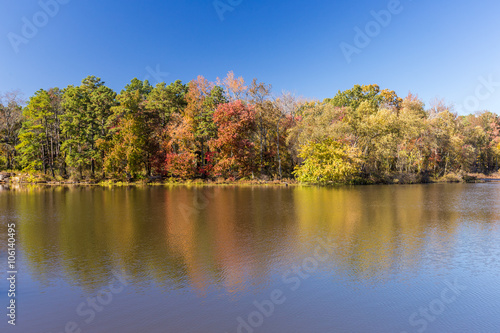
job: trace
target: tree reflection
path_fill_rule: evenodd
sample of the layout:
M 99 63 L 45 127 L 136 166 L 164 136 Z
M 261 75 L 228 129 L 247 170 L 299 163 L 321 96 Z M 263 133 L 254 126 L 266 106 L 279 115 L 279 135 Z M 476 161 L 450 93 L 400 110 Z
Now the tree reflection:
M 154 284 L 166 289 L 192 288 L 202 296 L 217 288 L 233 293 L 244 291 L 251 285 L 263 285 L 271 279 L 279 278 L 289 266 L 309 256 L 318 237 L 330 237 L 337 247 L 326 265 L 320 268 L 323 274 L 345 275 L 361 282 L 383 281 L 391 275 L 415 272 L 424 268 L 438 269 L 454 258 L 451 249 L 457 245 L 463 220 L 488 222 L 499 218 L 493 210 L 471 210 L 466 185 L 418 185 L 326 188 L 304 187 L 281 188 L 277 187 L 137 187 L 115 188 L 87 187 L 35 187 L 1 192 L 2 225 L 13 219 L 18 223 L 21 248 L 35 279 L 43 286 L 51 286 L 61 279 L 88 292 L 99 290 L 112 278 L 112 270 L 125 271 L 134 287 L 141 289 Z M 437 262 L 432 253 L 444 253 Z

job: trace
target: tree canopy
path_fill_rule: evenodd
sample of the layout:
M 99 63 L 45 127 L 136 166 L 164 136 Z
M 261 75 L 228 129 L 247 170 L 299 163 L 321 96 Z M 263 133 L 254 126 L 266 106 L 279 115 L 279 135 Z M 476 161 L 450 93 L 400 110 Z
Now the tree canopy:
M 248 84 L 230 71 L 226 77 L 212 82 L 201 76 L 187 83 L 178 80 L 171 83 L 160 83 L 153 87 L 149 82 L 135 78 L 117 94 L 98 77 L 90 76 L 82 80 L 81 85 L 37 91 L 25 104 L 17 91 L 0 95 L 0 169 L 42 172 L 55 177 L 85 179 L 136 179 L 152 176 L 185 179 L 248 178 L 269 179 L 294 178 L 305 183 L 323 183 L 381 182 L 404 178 L 411 182 L 422 181 L 430 177 L 441 177 L 451 173 L 488 173 L 497 171 L 500 154 L 500 119 L 497 114 L 485 111 L 470 115 L 457 115 L 451 107 L 439 102 L 427 109 L 418 96 L 410 93 L 402 99 L 394 91 L 374 85 L 357 85 L 322 101 L 307 100 L 288 93 L 273 94 L 271 86 L 255 79 Z

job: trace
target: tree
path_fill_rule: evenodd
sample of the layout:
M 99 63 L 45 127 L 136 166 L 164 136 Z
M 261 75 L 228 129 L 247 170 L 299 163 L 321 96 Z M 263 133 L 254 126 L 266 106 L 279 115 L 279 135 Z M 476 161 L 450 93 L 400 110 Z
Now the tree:
M 233 71 L 229 71 L 227 75 L 222 81 L 217 77 L 216 85 L 223 88 L 226 94 L 227 99 L 232 102 L 239 100 L 244 100 L 248 89 L 243 78 L 241 77 L 236 78 L 236 77 Z
M 429 133 L 425 144 L 427 151 L 428 168 L 436 176 L 442 176 L 452 170 L 458 170 L 457 159 L 463 146 L 463 141 L 461 137 L 461 131 L 457 116 L 447 109 L 434 115 L 428 122 Z
M 362 102 L 366 101 L 372 104 L 372 106 L 381 106 L 385 104 L 392 106 L 399 109 L 402 99 L 397 96 L 395 92 L 386 89 L 381 91 L 379 86 L 375 84 L 369 85 L 356 85 L 351 89 L 344 91 L 339 91 L 333 99 L 326 99 L 325 102 L 331 103 L 335 106 L 342 107 L 349 107 L 355 110 Z
M 325 183 L 350 182 L 361 177 L 373 182 L 386 182 L 397 179 L 412 183 L 432 176 L 438 178 L 451 173 L 479 172 L 490 173 L 498 170 L 500 157 L 500 117 L 494 113 L 486 111 L 461 117 L 442 101 L 436 99 L 426 111 L 423 101 L 411 93 L 403 100 L 393 91 L 374 85 L 357 85 L 323 101 L 306 101 L 287 93 L 276 96 L 271 95 L 271 86 L 255 80 L 247 86 L 243 79 L 230 72 L 215 84 L 200 76 L 187 84 L 177 81 L 170 84 L 160 83 L 153 87 L 146 81 L 133 79 L 118 95 L 95 76 L 86 77 L 79 86 L 69 86 L 61 91 L 57 88 L 36 91 L 24 108 L 18 91 L 0 95 L 0 169 L 23 169 L 65 176 L 78 172 L 81 178 L 94 175 L 102 170 L 101 178 L 110 173 L 127 179 L 158 174 L 185 179 L 218 176 L 237 178 L 259 176 L 280 178 L 294 174 L 300 181 Z
M 123 176 L 125 172 L 128 178 L 135 177 L 145 170 L 148 175 L 151 171 L 151 163 L 149 145 L 149 140 L 151 126 L 158 118 L 158 113 L 150 110 L 157 110 L 151 107 L 148 112 L 145 106 L 149 93 L 153 90 L 148 81 L 141 81 L 137 79 L 133 79 L 117 97 L 118 105 L 111 108 L 112 114 L 109 118 L 108 122 L 112 136 L 112 140 L 105 146 L 106 152 L 104 166 L 106 170 Z
M 261 82 L 259 82 L 254 78 L 248 91 L 248 102 L 255 106 L 256 118 L 256 126 L 259 154 L 259 171 L 261 175 L 266 173 L 269 174 L 269 168 L 268 161 L 271 156 L 269 140 L 268 136 L 269 129 L 273 127 L 271 119 L 271 114 L 274 110 L 273 105 L 269 100 L 271 96 L 271 85 L 267 85 Z
M 92 110 L 93 117 L 90 124 L 91 146 L 93 151 L 92 158 L 91 172 L 94 174 L 94 170 L 97 164 L 103 171 L 102 177 L 105 177 L 104 163 L 105 157 L 105 150 L 100 148 L 103 143 L 105 144 L 112 140 L 112 135 L 110 130 L 108 121 L 112 113 L 112 109 L 116 104 L 116 93 L 111 89 L 103 85 L 102 85 L 90 93 L 90 106 Z
M 15 160 L 16 152 L 15 147 L 18 143 L 18 134 L 21 127 L 22 115 L 22 109 L 21 105 L 23 102 L 19 91 L 11 91 L 0 95 L 0 158 L 0 169 L 3 165 L 6 169 L 12 169 L 15 165 Z
M 425 152 L 424 141 L 426 136 L 427 122 L 428 115 L 424 109 L 424 103 L 415 95 L 409 93 L 402 103 L 402 107 L 398 115 L 398 121 L 400 124 L 400 141 L 397 145 L 397 157 L 395 166 L 399 173 L 418 173 L 422 172 L 425 166 Z
M 301 148 L 300 157 L 304 159 L 304 163 L 296 168 L 294 173 L 299 181 L 309 183 L 329 184 L 334 183 L 348 183 L 353 181 L 360 171 L 359 151 L 350 147 L 343 143 L 330 139 L 326 139 L 320 142 L 310 142 Z
M 164 163 L 165 172 L 170 176 L 184 179 L 189 178 L 195 178 L 198 174 L 196 156 L 193 148 L 194 142 L 194 135 L 191 130 L 191 126 L 185 117 L 180 114 L 174 114 L 165 131 L 169 134 L 169 139 L 166 143 L 164 150 L 166 155 Z
M 498 167 L 499 152 L 497 148 L 500 141 L 500 127 L 498 115 L 486 111 L 475 113 L 477 114 L 460 117 L 458 120 L 460 124 L 462 141 L 461 149 L 461 153 L 459 157 L 462 168 L 475 172 L 489 173 L 496 170 Z
M 105 146 L 103 142 L 110 140 L 110 135 L 108 125 L 108 119 L 112 113 L 112 108 L 115 104 L 115 99 L 116 95 L 110 88 L 106 87 L 101 79 L 94 76 L 89 76 L 83 80 L 80 86 L 70 86 L 64 90 L 63 101 L 63 105 L 65 112 L 61 126 L 61 131 L 66 139 L 61 148 L 66 155 L 66 161 L 69 166 L 79 171 L 81 178 L 84 170 L 90 170 L 91 175 L 94 176 L 97 166 L 102 168 L 104 156 L 103 147 Z
M 61 140 L 59 127 L 60 125 L 59 121 L 62 114 L 61 101 L 61 93 L 59 89 L 53 88 L 48 91 L 42 90 L 37 91 L 34 96 L 30 98 L 29 102 L 23 112 L 25 121 L 19 135 L 20 142 L 17 148 L 21 156 L 21 165 L 27 170 L 34 171 L 39 170 L 45 172 L 50 171 L 53 178 L 58 167 L 63 175 L 65 173 L 64 162 L 61 157 Z
M 193 145 L 190 150 L 191 153 L 195 153 L 198 157 L 197 164 L 202 172 L 206 169 L 207 165 L 206 153 L 209 152 L 209 141 L 215 138 L 217 134 L 217 129 L 214 120 L 214 112 L 218 106 L 227 102 L 224 92 L 222 88 L 211 83 L 200 75 L 197 79 L 190 82 L 188 92 L 186 96 L 187 104 L 186 108 L 183 114 L 186 123 L 189 127 L 189 131 L 193 134 Z
M 288 150 L 286 146 L 286 138 L 288 134 L 287 132 L 295 125 L 295 118 L 294 116 L 302 106 L 303 102 L 296 98 L 295 96 L 288 92 L 283 92 L 280 96 L 274 99 L 273 104 L 272 120 L 275 131 L 275 137 L 277 161 L 277 168 L 279 179 L 282 179 L 282 157 L 283 153 L 287 153 L 290 157 L 292 152 Z M 293 170 L 293 159 L 284 158 L 285 161 L 290 161 L 290 171 Z
M 237 101 L 219 105 L 214 114 L 214 120 L 218 129 L 218 137 L 211 140 L 210 145 L 217 154 L 216 163 L 214 169 L 215 174 L 227 177 L 247 177 L 253 174 L 255 167 L 254 159 L 255 157 L 255 144 L 249 140 L 251 134 L 255 129 L 255 111 L 253 106 L 245 104 L 239 100 Z
M 166 173 L 165 162 L 169 148 L 169 143 L 171 139 L 171 133 L 167 128 L 174 118 L 182 113 L 187 104 L 186 99 L 186 95 L 189 87 L 178 80 L 168 86 L 164 83 L 160 83 L 148 94 L 144 104 L 145 111 L 149 114 L 148 119 L 149 134 L 148 143 L 148 148 L 151 158 L 152 167 L 158 172 L 164 174 Z

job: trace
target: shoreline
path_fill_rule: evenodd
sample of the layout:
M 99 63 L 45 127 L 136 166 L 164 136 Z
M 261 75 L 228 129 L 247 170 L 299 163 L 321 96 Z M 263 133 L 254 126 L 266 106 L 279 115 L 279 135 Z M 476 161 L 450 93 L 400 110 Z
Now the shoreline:
M 185 180 L 176 180 L 171 178 L 159 181 L 158 178 L 143 179 L 135 181 L 126 181 L 113 179 L 103 180 L 83 180 L 79 181 L 75 180 L 55 180 L 50 176 L 43 174 L 33 174 L 14 172 L 0 172 L 0 185 L 11 187 L 12 185 L 21 186 L 31 185 L 44 186 L 89 186 L 112 187 L 149 186 L 253 186 L 315 186 L 322 187 L 345 186 L 386 185 L 407 185 L 428 184 L 451 183 L 473 183 L 500 182 L 500 177 L 496 174 L 489 175 L 479 174 L 466 174 L 460 175 L 452 173 L 448 174 L 437 179 L 431 178 L 424 181 L 417 181 L 407 182 L 398 180 L 398 175 L 394 175 L 392 179 L 386 179 L 378 181 L 370 181 L 366 180 L 350 184 L 346 183 L 333 183 L 329 184 L 313 183 L 302 183 L 293 179 L 273 180 L 260 179 L 248 180 L 205 180 L 201 179 Z

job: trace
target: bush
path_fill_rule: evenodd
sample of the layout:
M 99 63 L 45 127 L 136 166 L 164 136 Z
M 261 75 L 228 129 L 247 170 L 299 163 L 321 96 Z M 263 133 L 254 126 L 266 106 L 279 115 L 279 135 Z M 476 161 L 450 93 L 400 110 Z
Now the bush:
M 331 139 L 327 139 L 318 143 L 311 142 L 302 148 L 299 155 L 304 161 L 294 172 L 300 182 L 324 184 L 337 183 L 352 183 L 356 178 L 360 171 L 359 152 L 355 149 L 350 148 L 346 145 L 337 141 Z

